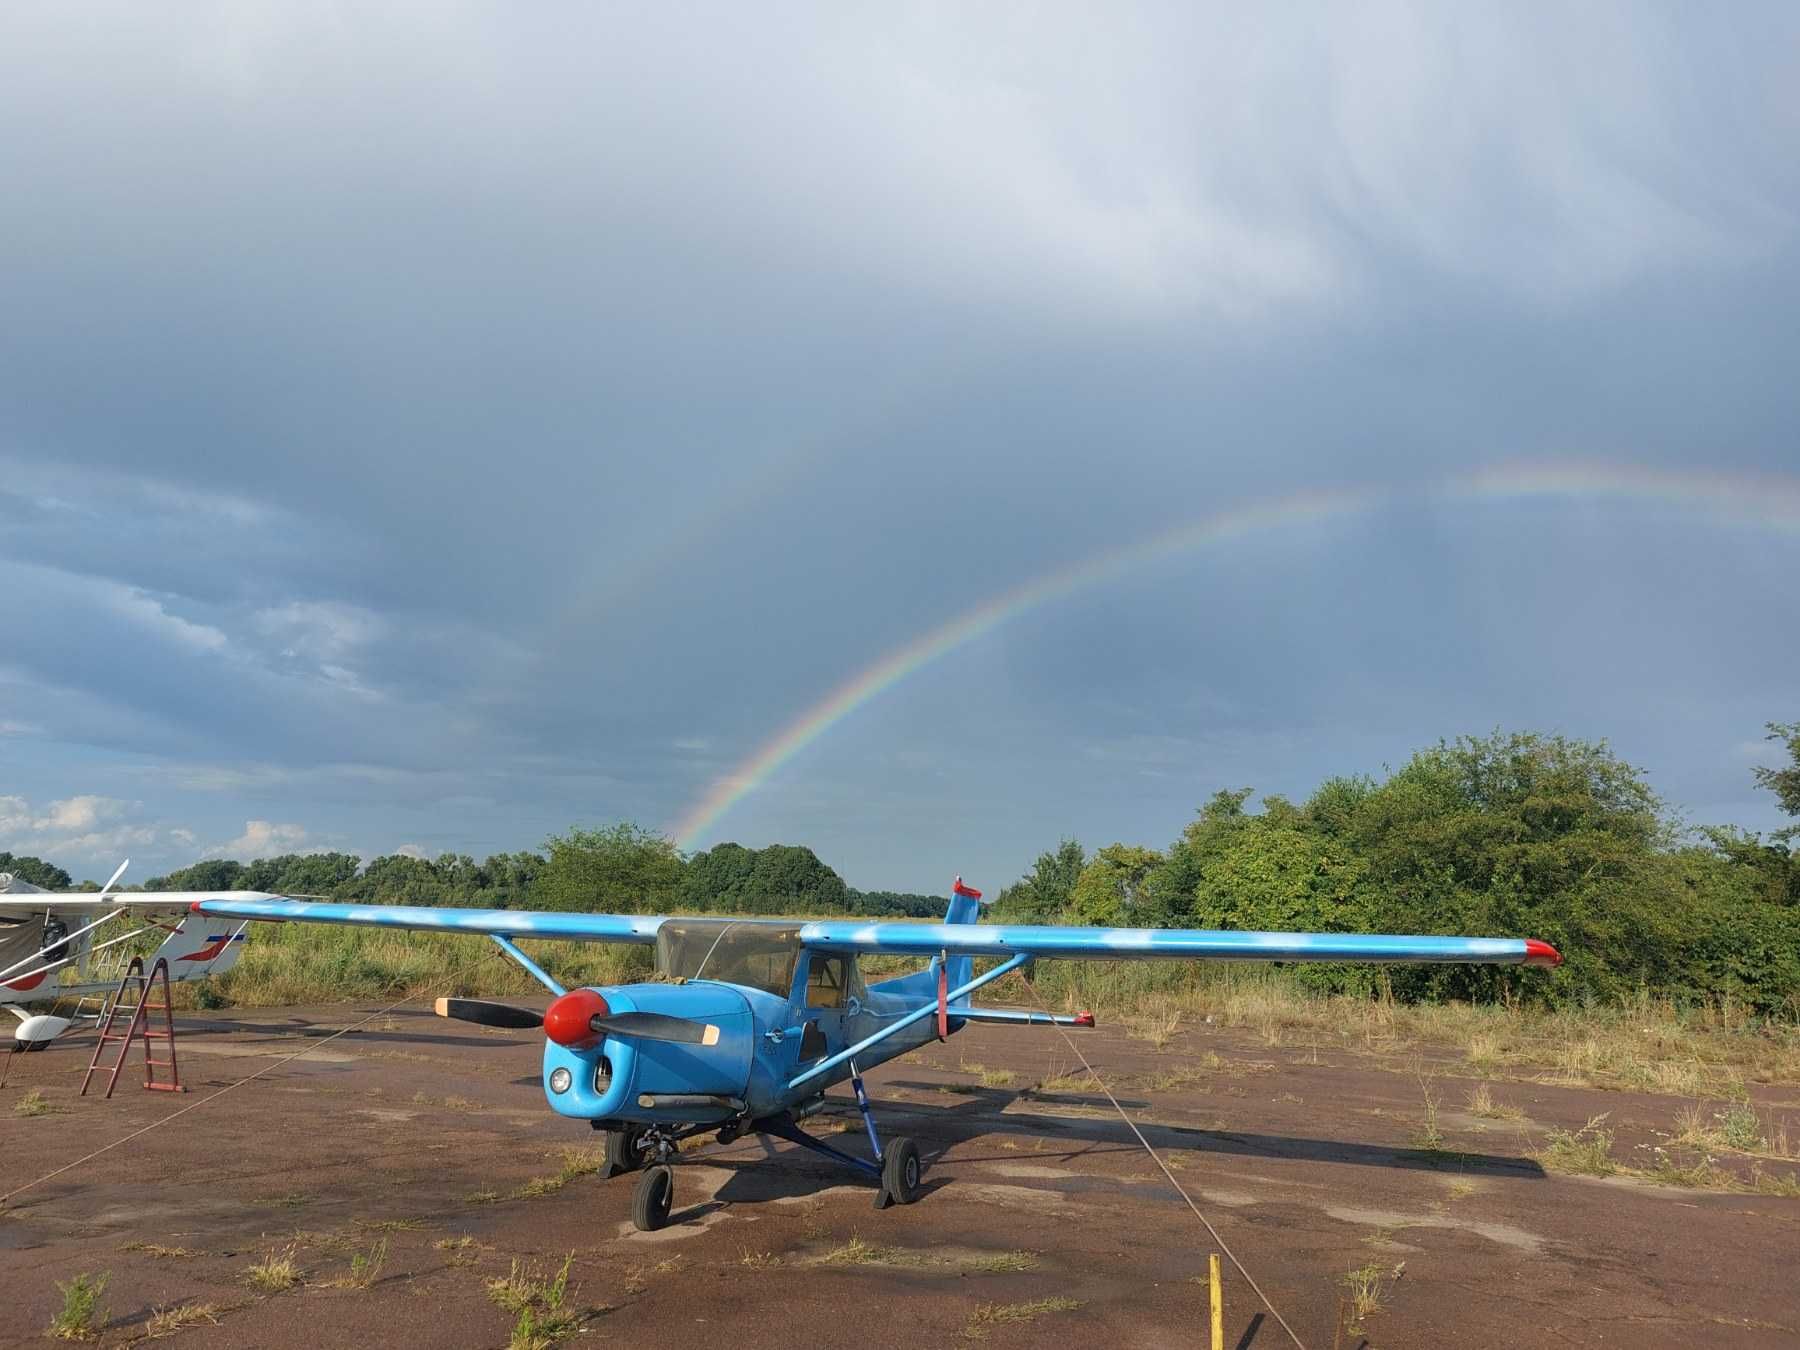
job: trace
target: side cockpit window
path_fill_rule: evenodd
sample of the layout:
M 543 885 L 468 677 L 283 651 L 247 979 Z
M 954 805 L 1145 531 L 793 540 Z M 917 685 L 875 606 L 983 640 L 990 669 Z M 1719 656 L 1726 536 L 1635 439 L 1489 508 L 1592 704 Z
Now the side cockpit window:
M 845 1006 L 847 990 L 845 958 L 841 956 L 823 956 L 815 953 L 809 959 L 806 1005 L 813 1008 L 838 1009 Z

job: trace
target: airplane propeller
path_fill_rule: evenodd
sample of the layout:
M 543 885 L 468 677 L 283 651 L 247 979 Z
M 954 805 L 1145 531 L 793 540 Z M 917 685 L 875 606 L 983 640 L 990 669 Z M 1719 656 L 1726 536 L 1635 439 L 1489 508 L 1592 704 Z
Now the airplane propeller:
M 606 1035 L 645 1040 L 707 1045 L 718 1043 L 718 1026 L 664 1014 L 641 1012 L 612 1012 L 603 998 L 592 990 L 578 989 L 555 999 L 544 1013 L 493 1001 L 444 997 L 436 1000 L 435 1011 L 440 1016 L 486 1026 L 510 1029 L 542 1029 L 549 1038 L 570 1048 L 587 1048 Z

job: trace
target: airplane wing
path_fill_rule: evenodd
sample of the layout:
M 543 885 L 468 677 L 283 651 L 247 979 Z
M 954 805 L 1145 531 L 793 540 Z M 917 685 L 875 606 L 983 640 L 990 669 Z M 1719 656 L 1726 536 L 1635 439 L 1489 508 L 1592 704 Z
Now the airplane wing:
M 193 897 L 192 912 L 214 917 L 323 923 L 429 931 L 461 932 L 517 938 L 567 939 L 642 944 L 652 944 L 665 916 L 599 915 L 573 912 L 385 905 L 304 901 L 251 893 L 207 893 Z
M 35 914 L 50 911 L 63 915 L 87 914 L 92 916 L 111 911 L 123 913 L 180 913 L 190 911 L 194 901 L 222 893 L 212 892 L 141 892 L 102 894 L 91 892 L 51 892 L 38 890 L 24 893 L 0 892 L 0 916 L 19 914 Z
M 1180 929 L 1093 928 L 1031 925 L 977 925 L 833 922 L 811 922 L 801 929 L 800 938 L 808 947 L 829 951 L 929 956 L 935 954 L 1008 956 L 1022 954 L 1048 959 L 1125 960 L 1159 959 L 1307 962 L 1462 963 L 1556 965 L 1563 959 L 1549 944 L 1531 939 L 1444 936 Z
M 938 954 L 1004 956 L 1024 954 L 1046 959 L 1421 962 L 1557 965 L 1562 959 L 1551 945 L 1531 939 L 1317 933 L 1277 933 L 1218 930 L 1101 928 L 1024 925 L 925 924 L 906 922 L 823 921 L 802 924 L 798 938 L 807 947 L 836 952 L 930 956 Z M 550 938 L 652 944 L 665 916 L 605 915 L 545 911 L 443 908 L 309 902 L 254 895 L 213 895 L 195 900 L 193 912 L 225 918 L 302 921 L 535 938 Z

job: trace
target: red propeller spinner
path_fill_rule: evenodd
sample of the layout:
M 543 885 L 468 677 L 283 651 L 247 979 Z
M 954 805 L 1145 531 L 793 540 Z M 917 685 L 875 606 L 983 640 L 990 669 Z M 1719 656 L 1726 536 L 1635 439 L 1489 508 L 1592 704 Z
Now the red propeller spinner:
M 594 1029 L 592 1023 L 595 1018 L 608 1016 L 610 1009 L 604 998 L 592 989 L 580 988 L 564 994 L 552 1001 L 544 1014 L 543 1027 L 548 1038 L 569 1049 L 578 1050 L 590 1048 L 604 1038 L 605 1033 Z

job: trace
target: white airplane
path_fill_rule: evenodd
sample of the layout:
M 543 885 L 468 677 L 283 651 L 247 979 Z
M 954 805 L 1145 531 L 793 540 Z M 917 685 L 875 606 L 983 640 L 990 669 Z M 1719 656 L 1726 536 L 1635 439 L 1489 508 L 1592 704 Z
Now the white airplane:
M 133 939 L 159 930 L 166 936 L 145 963 L 147 970 L 159 956 L 167 960 L 171 982 L 187 982 L 221 974 L 235 964 L 244 948 L 246 923 L 222 923 L 190 912 L 195 900 L 218 897 L 216 892 L 145 892 L 118 894 L 111 891 L 129 864 L 127 859 L 99 892 L 50 892 L 0 872 L 0 1002 L 20 1020 L 13 1034 L 16 1050 L 41 1050 L 83 1016 L 80 999 L 100 999 L 99 1016 L 125 968 Z M 75 1014 L 67 1017 L 32 1009 L 77 999 Z

